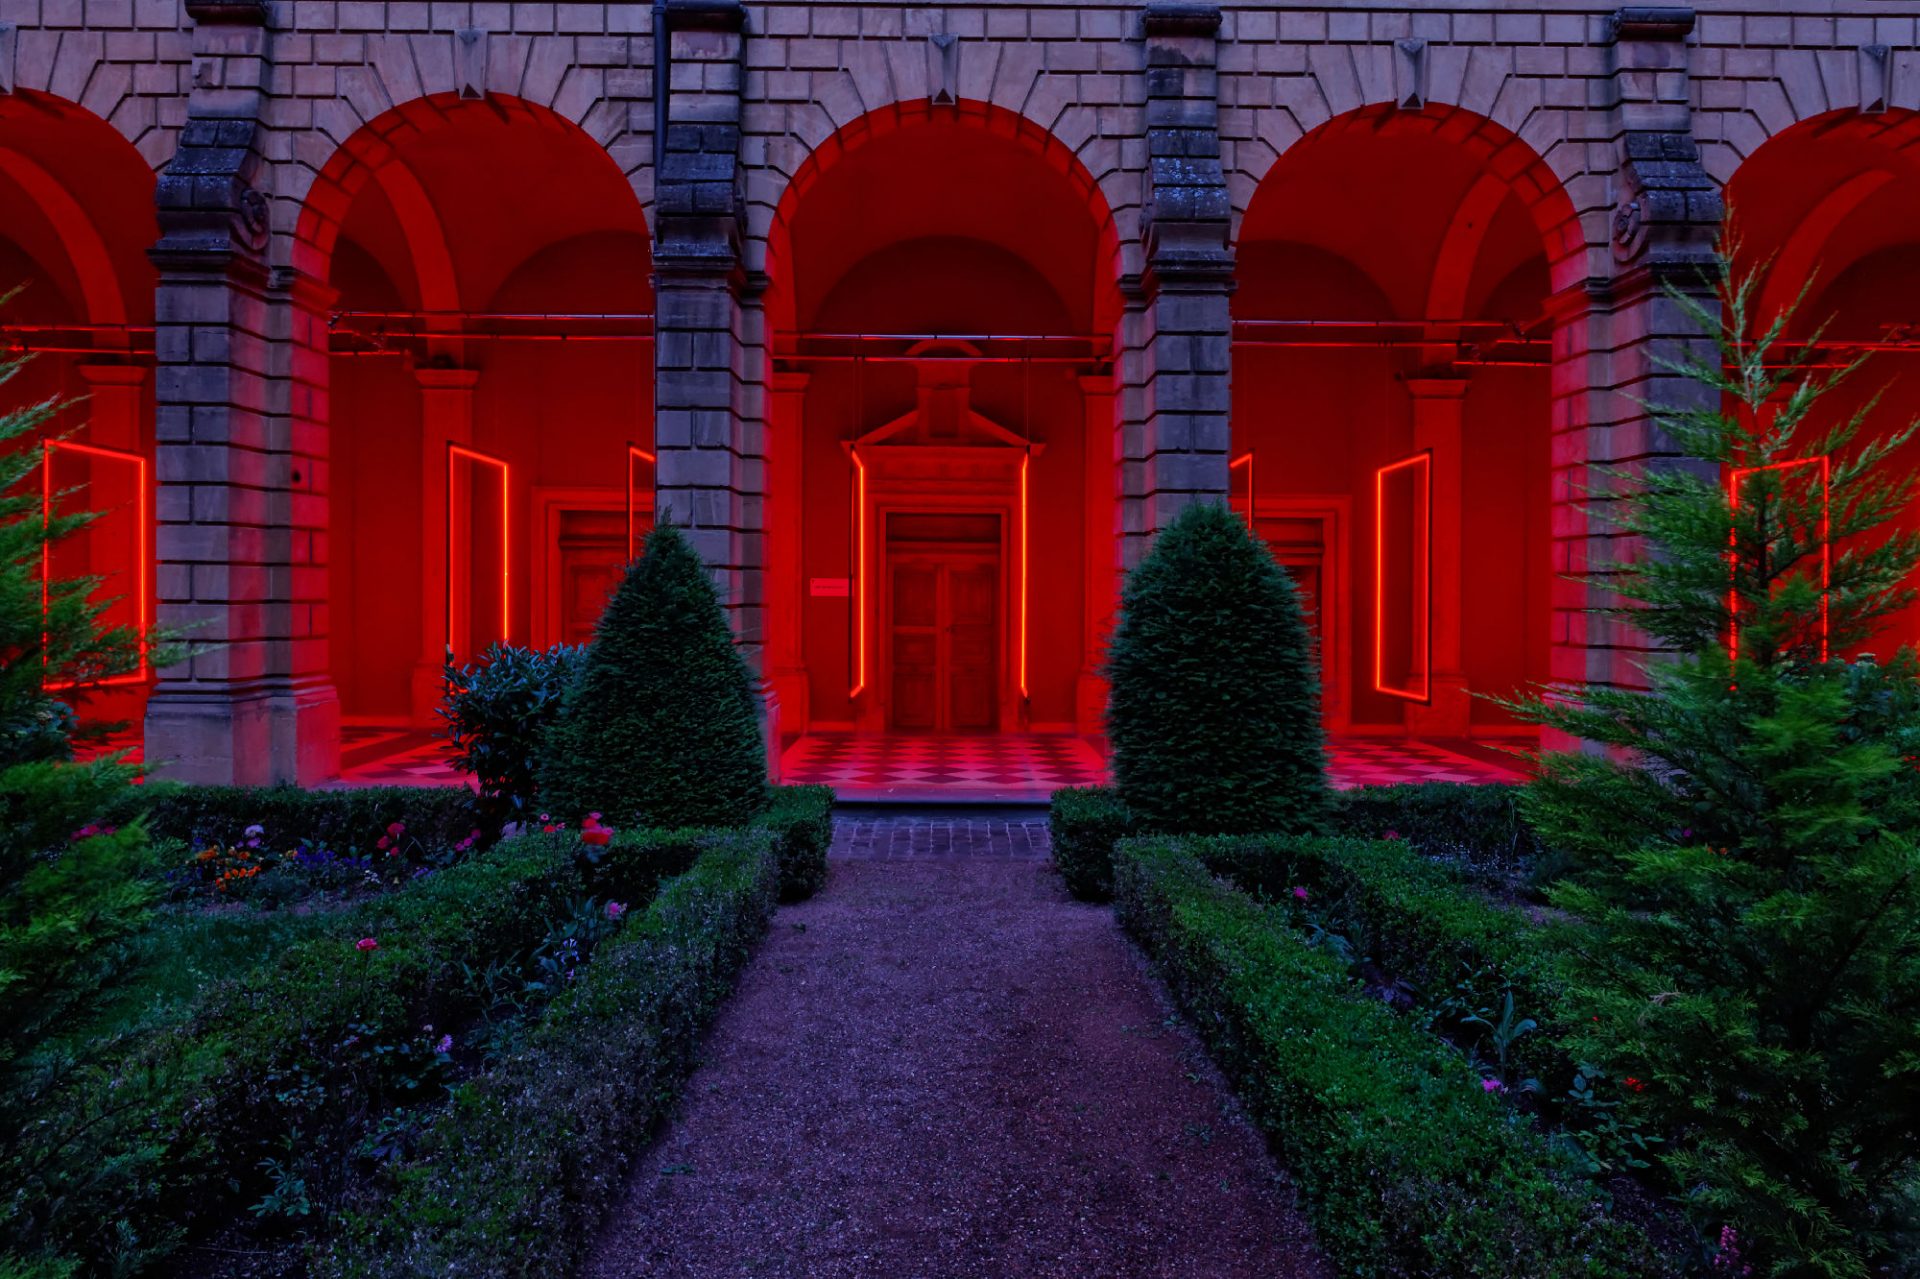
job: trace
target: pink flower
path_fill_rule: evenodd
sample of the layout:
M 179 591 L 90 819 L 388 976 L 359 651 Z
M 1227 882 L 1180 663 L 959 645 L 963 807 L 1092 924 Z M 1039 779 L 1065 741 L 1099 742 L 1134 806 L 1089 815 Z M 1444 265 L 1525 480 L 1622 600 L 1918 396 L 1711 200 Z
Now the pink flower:
M 383 836 L 376 841 L 376 848 L 384 850 L 389 848 L 390 842 L 388 838 Z
M 388 836 L 397 839 L 403 834 L 406 828 L 404 824 L 396 820 L 386 828 Z
M 451 1050 L 453 1043 L 452 1035 L 448 1034 L 443 1036 L 436 1045 L 436 1051 L 441 1054 L 446 1054 Z
M 378 948 L 378 943 L 376 939 L 372 937 L 364 937 L 355 943 L 356 949 L 361 952 L 370 952 Z
M 1398 840 L 1402 838 L 1399 832 L 1394 829 L 1389 829 L 1384 833 L 1384 838 L 1390 840 Z
M 605 908 L 606 917 L 612 921 L 617 921 L 623 916 L 627 909 L 625 904 L 615 901 L 609 901 Z
M 1503 1092 L 1506 1086 L 1498 1079 L 1487 1078 L 1480 1081 L 1483 1091 L 1490 1094 Z
M 1292 894 L 1294 898 L 1300 901 L 1307 901 L 1309 894 L 1307 888 L 1301 886 L 1297 886 L 1292 889 Z

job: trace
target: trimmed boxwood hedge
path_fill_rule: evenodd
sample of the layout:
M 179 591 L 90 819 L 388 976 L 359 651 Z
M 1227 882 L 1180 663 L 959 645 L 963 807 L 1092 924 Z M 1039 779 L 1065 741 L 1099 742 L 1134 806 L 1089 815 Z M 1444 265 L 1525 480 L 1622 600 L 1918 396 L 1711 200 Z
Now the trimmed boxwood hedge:
M 835 797 L 832 787 L 821 785 L 773 787 L 768 808 L 753 826 L 772 832 L 777 839 L 781 873 L 781 901 L 792 902 L 810 897 L 824 885 L 827 874 L 827 858 L 833 836 L 832 809 Z
M 1376 840 L 1391 835 L 1423 855 L 1446 861 L 1472 880 L 1507 892 L 1524 888 L 1547 859 L 1536 836 L 1518 814 L 1516 786 L 1452 783 L 1429 783 L 1354 788 L 1333 792 L 1331 821 L 1336 834 Z M 1113 847 L 1120 839 L 1145 830 L 1112 787 L 1074 787 L 1053 793 L 1049 821 L 1054 861 L 1075 897 L 1100 902 L 1111 897 Z
M 1125 804 L 1112 787 L 1093 786 L 1066 788 L 1053 792 L 1049 812 L 1049 828 L 1052 858 L 1070 893 L 1082 901 L 1107 901 L 1113 893 L 1112 851 L 1120 839 L 1133 832 L 1134 821 Z
M 379 1210 L 351 1223 L 317 1272 L 342 1279 L 442 1276 L 478 1279 L 572 1273 L 582 1258 L 638 1144 L 665 1115 L 690 1065 L 699 1032 L 721 1000 L 773 910 L 783 874 L 772 838 L 765 830 L 720 835 L 690 870 L 667 885 L 643 916 L 601 947 L 579 983 L 550 1005 L 521 1048 L 498 1068 L 456 1089 L 452 1105 L 432 1125 L 416 1158 L 398 1172 L 393 1196 Z
M 449 848 L 468 837 L 480 823 L 473 793 L 464 786 L 347 788 L 332 790 L 307 790 L 292 786 L 256 787 L 192 785 L 151 780 L 137 790 L 146 807 L 149 832 L 157 839 L 178 839 L 197 848 L 240 842 L 248 825 L 261 824 L 264 844 L 273 849 L 291 848 L 301 841 L 343 852 L 369 852 L 390 823 L 404 822 L 409 836 L 431 849 Z
M 1312 948 L 1272 910 L 1210 874 L 1187 839 L 1145 838 L 1123 841 L 1115 862 L 1119 919 L 1147 950 L 1300 1183 L 1321 1244 L 1344 1271 L 1355 1275 L 1463 1279 L 1508 1274 L 1538 1279 L 1642 1279 L 1674 1272 L 1640 1231 L 1607 1215 L 1568 1159 L 1482 1087 L 1480 1078 L 1462 1055 L 1364 994 L 1335 955 Z

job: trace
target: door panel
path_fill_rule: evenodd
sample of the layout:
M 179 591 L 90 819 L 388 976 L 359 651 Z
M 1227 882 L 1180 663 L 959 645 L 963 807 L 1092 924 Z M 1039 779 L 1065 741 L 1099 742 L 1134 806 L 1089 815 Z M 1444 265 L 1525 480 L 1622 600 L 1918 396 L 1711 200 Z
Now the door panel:
M 558 583 L 560 606 L 559 642 L 578 645 L 589 642 L 610 597 L 621 581 L 626 563 L 626 521 L 624 512 L 572 509 L 560 513 Z
M 979 541 L 935 543 L 911 537 L 890 538 L 887 549 L 890 588 L 886 624 L 891 665 L 890 729 L 932 732 L 991 731 L 998 726 L 999 578 L 997 517 L 963 517 L 986 521 Z M 974 531 L 952 517 L 944 517 L 936 532 L 951 536 L 958 531 Z M 921 525 L 908 523 L 904 529 L 922 533 Z
M 941 581 L 940 566 L 917 558 L 896 560 L 891 563 L 893 614 L 891 621 L 893 687 L 892 708 L 895 727 L 915 731 L 934 731 L 938 726 L 939 691 L 939 597 Z

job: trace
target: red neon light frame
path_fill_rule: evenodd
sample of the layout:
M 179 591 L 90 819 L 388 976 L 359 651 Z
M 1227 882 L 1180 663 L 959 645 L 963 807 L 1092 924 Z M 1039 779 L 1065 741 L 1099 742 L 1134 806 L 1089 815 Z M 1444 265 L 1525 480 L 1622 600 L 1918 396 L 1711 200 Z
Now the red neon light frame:
M 452 548 L 455 536 L 453 493 L 455 489 L 457 463 L 463 459 L 475 464 L 497 468 L 500 477 L 501 577 L 501 608 L 499 642 L 506 643 L 510 640 L 511 599 L 510 594 L 511 551 L 510 530 L 510 466 L 505 460 L 448 442 L 448 523 L 447 528 L 449 569 L 453 563 Z M 450 580 L 447 591 L 447 615 L 446 644 L 451 648 L 455 630 L 455 597 Z
M 850 699 L 858 698 L 864 691 L 867 683 L 867 551 L 865 521 L 866 493 L 866 475 L 864 463 L 856 446 L 849 451 L 855 470 L 855 484 L 853 534 L 856 547 L 855 587 L 853 593 L 855 620 L 855 679 L 849 694 Z
M 636 526 L 636 514 L 634 468 L 636 460 L 645 462 L 648 466 L 657 467 L 657 455 L 628 441 L 627 453 L 626 517 L 627 525 L 628 558 L 630 562 L 637 557 Z
M 1729 514 L 1737 514 L 1740 503 L 1740 484 L 1745 477 L 1768 472 L 1786 472 L 1809 466 L 1817 467 L 1820 490 L 1819 537 L 1821 556 L 1820 660 L 1825 663 L 1829 658 L 1830 615 L 1829 610 L 1832 566 L 1830 503 L 1831 460 L 1826 454 L 1756 466 L 1729 469 Z M 1736 587 L 1730 582 L 1728 593 L 1729 630 L 1728 639 L 1729 662 L 1738 661 L 1738 596 Z M 1730 579 L 1737 571 L 1737 529 L 1729 528 L 1729 563 Z
M 1018 686 L 1022 700 L 1029 699 L 1028 683 L 1029 573 L 1029 537 L 1028 530 L 1029 498 L 1029 472 L 1031 452 L 1022 457 L 1020 475 L 1020 550 L 1019 573 Z
M 1425 449 L 1376 469 L 1375 481 L 1374 668 L 1374 691 L 1420 704 L 1431 702 L 1432 624 L 1432 503 L 1431 498 L 1432 450 Z M 1418 688 L 1404 688 L 1388 685 L 1385 676 L 1385 492 L 1387 477 L 1397 471 L 1418 467 L 1419 501 L 1425 512 L 1425 528 L 1420 532 L 1416 581 L 1424 616 L 1418 616 L 1423 649 Z
M 1233 473 L 1241 468 L 1245 469 L 1244 517 L 1249 527 L 1253 528 L 1255 524 L 1255 480 L 1254 451 L 1250 450 L 1229 462 L 1229 507 L 1233 505 L 1232 488 Z
M 152 628 L 151 569 L 152 552 L 148 459 L 141 453 L 55 439 L 43 441 L 41 469 L 43 527 L 50 524 L 55 494 L 52 473 L 54 452 L 64 451 L 131 464 L 135 467 L 136 513 L 139 547 L 136 557 L 136 614 L 139 633 L 139 663 L 135 671 L 97 681 L 99 687 L 122 686 L 143 683 L 149 678 L 149 634 Z M 50 606 L 51 566 L 51 547 L 43 545 L 41 559 L 42 606 L 44 615 Z M 73 681 L 43 683 L 48 690 L 74 688 Z

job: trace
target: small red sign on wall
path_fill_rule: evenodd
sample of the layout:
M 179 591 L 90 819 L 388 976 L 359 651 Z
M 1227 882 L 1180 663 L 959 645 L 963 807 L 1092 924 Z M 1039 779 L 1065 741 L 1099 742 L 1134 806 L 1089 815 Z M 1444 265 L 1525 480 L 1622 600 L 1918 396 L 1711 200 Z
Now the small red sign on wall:
M 850 578 L 821 578 L 817 577 L 809 579 L 809 593 L 812 597 L 845 598 L 850 595 Z

